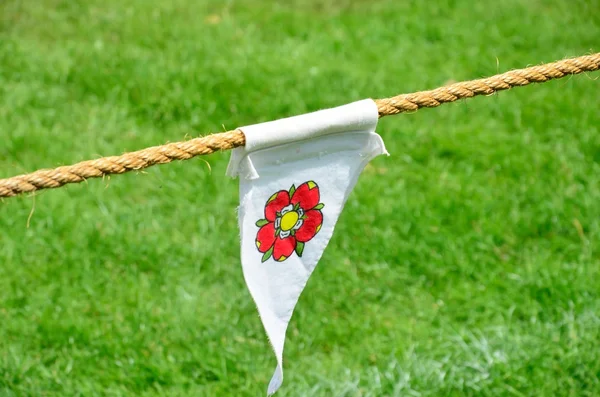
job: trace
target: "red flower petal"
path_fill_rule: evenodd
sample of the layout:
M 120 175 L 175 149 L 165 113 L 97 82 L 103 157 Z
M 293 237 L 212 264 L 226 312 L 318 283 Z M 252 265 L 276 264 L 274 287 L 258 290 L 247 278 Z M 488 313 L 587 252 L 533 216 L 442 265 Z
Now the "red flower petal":
M 276 218 L 276 213 L 281 211 L 283 207 L 284 207 L 290 204 L 289 194 L 286 190 L 281 190 L 270 197 L 266 204 L 265 209 L 265 216 L 268 221 L 274 222 Z
M 268 223 L 259 229 L 256 239 L 256 245 L 258 249 L 261 253 L 265 253 L 272 247 L 274 243 L 276 238 L 275 233 L 274 223 Z
M 323 220 L 323 216 L 320 210 L 310 210 L 305 213 L 306 218 L 303 223 L 301 227 L 296 231 L 295 236 L 298 241 L 302 242 L 306 242 L 310 240 L 318 233 L 321 228 Z
M 274 247 L 273 258 L 278 261 L 283 261 L 289 257 L 292 254 L 296 247 L 296 240 L 292 235 L 283 239 L 279 238 L 280 237 L 276 238 Z
M 316 183 L 312 181 L 308 181 L 300 185 L 296 190 L 293 195 L 291 199 L 292 204 L 300 203 L 300 207 L 304 210 L 307 211 L 315 207 L 319 203 L 320 197 L 319 188 Z

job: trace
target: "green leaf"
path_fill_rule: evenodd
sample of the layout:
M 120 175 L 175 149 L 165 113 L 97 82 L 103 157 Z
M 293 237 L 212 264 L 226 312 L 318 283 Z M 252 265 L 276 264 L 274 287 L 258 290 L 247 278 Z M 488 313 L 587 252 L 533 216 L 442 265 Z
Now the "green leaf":
M 262 263 L 266 262 L 271 256 L 274 250 L 274 244 L 267 252 L 266 251 L 262 257 Z
M 297 242 L 297 244 L 295 250 L 299 258 L 300 256 L 301 258 L 304 248 L 305 244 L 302 242 Z
M 322 209 L 323 207 L 324 209 L 324 204 L 322 203 L 320 203 L 313 208 L 313 209 L 318 210 Z
M 289 191 L 289 194 L 290 198 L 292 197 L 296 190 L 296 189 L 295 185 L 292 185 Z
M 294 206 L 294 210 L 296 211 L 300 208 L 300 204 L 298 203 L 297 202 Z
M 269 221 L 265 219 L 262 219 L 258 221 L 257 220 L 256 225 L 257 227 L 261 227 L 264 226 L 269 223 Z

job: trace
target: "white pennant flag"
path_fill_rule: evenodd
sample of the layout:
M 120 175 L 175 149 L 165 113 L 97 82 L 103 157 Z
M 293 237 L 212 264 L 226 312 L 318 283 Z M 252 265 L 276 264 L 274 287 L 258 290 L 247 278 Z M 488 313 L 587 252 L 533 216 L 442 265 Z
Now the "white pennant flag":
M 246 146 L 233 151 L 227 172 L 229 176 L 240 176 L 239 224 L 241 235 L 241 260 L 245 279 L 277 358 L 277 367 L 268 387 L 268 395 L 273 394 L 283 382 L 282 358 L 286 330 L 299 297 L 330 239 L 341 211 L 362 170 L 372 158 L 387 152 L 381 138 L 375 131 L 378 119 L 378 111 L 375 103 L 370 99 L 335 108 L 261 124 L 240 128 L 246 136 Z

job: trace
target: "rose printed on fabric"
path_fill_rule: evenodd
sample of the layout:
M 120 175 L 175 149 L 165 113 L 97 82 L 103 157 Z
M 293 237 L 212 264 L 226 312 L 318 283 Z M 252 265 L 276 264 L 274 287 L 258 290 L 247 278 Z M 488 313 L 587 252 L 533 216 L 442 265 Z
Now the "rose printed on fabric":
M 256 243 L 259 252 L 263 253 L 262 262 L 266 261 L 272 256 L 274 260 L 282 262 L 291 256 L 294 251 L 301 258 L 304 249 L 305 243 L 311 240 L 321 229 L 323 221 L 323 215 L 321 211 L 325 204 L 319 203 L 320 197 L 319 186 L 313 181 L 303 182 L 297 189 L 293 184 L 289 191 L 285 190 L 278 191 L 269 198 L 265 205 L 265 218 L 256 222 L 256 226 L 260 228 L 257 234 Z

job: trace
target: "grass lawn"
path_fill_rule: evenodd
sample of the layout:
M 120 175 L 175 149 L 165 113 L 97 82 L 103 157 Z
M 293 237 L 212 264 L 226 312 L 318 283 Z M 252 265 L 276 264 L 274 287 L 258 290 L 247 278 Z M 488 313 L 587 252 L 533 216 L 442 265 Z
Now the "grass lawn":
M 342 215 L 331 242 L 301 298 L 289 328 L 285 356 L 285 383 L 277 396 L 600 396 L 600 74 L 595 73 L 383 119 L 377 127 L 392 156 L 376 158 L 365 170 Z M 123 152 L 370 98 L 386 97 L 600 50 L 600 2 L 596 0 L 417 1 L 303 0 L 284 1 L 232 0 L 5 0 L 0 3 L 0 178 Z M 0 396 L 263 396 L 276 363 L 241 274 L 236 214 L 238 182 L 224 176 L 229 153 L 222 153 L 0 202 Z

